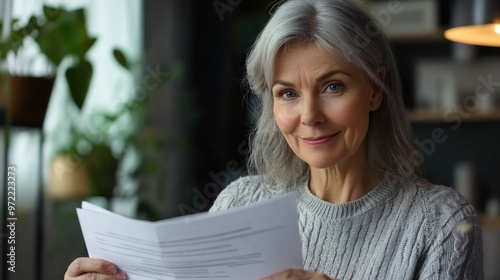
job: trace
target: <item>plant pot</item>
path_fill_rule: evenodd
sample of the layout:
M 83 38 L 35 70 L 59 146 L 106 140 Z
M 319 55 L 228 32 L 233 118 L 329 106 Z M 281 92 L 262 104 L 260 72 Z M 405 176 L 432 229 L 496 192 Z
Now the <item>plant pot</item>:
M 91 195 L 91 186 L 89 173 L 87 168 L 83 161 L 78 161 L 78 162 L 69 155 L 64 154 L 62 155 L 57 155 L 52 162 L 50 172 L 49 183 L 47 191 L 47 196 L 53 199 L 60 200 L 76 200 L 83 199 Z
M 47 195 L 51 198 L 61 200 L 83 199 L 93 196 L 97 196 L 109 199 L 113 196 L 114 190 L 116 183 L 116 174 L 118 166 L 118 160 L 112 154 L 110 149 L 104 145 L 95 145 L 92 150 L 88 155 L 82 157 L 75 152 L 69 152 L 57 155 L 52 162 Z
M 42 127 L 53 87 L 55 78 L 32 77 L 24 76 L 8 76 L 10 87 L 10 94 L 3 89 L 0 93 L 0 107 L 6 108 L 9 116 L 9 123 L 14 126 Z

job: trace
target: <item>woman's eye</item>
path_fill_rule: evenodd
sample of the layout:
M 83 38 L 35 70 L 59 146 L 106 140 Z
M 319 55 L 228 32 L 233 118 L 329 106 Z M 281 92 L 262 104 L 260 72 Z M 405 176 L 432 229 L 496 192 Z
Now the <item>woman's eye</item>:
M 327 92 L 331 92 L 336 93 L 342 90 L 343 89 L 343 85 L 340 83 L 333 83 L 328 85 L 326 90 Z
M 281 93 L 281 96 L 286 99 L 292 99 L 296 97 L 296 94 L 294 92 L 290 91 L 285 91 Z

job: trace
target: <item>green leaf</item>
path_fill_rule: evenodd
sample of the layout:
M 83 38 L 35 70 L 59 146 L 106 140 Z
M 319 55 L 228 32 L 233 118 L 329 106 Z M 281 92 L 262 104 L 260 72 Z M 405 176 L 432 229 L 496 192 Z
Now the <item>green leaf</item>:
M 64 21 L 61 25 L 61 32 L 65 41 L 67 42 L 68 46 L 68 54 L 73 55 L 80 59 L 84 58 L 87 51 L 92 46 L 95 41 L 95 38 L 90 38 L 86 28 L 86 21 L 84 9 L 79 9 L 70 12 L 64 17 Z
M 25 37 L 25 33 L 21 30 L 13 30 L 10 35 L 9 42 L 9 46 L 17 55 L 17 53 L 19 49 L 22 45 Z
M 27 34 L 31 34 L 35 31 L 40 29 L 41 26 L 40 25 L 37 17 L 35 16 L 31 16 L 30 19 L 24 29 Z
M 57 66 L 61 63 L 64 58 L 68 56 L 74 57 L 78 60 L 83 60 L 87 52 L 95 42 L 96 38 L 90 37 L 87 31 L 85 13 L 84 9 L 79 9 L 71 11 L 67 11 L 62 9 L 53 9 L 45 7 L 46 16 L 45 21 L 39 31 L 35 38 L 42 52 L 46 55 L 49 60 Z
M 97 40 L 97 38 L 93 37 L 88 37 L 88 38 L 84 40 L 81 44 L 81 51 L 79 51 L 80 53 L 78 57 L 81 59 L 84 59 L 86 54 L 88 51 L 94 44 Z
M 80 109 L 82 108 L 85 100 L 90 83 L 92 76 L 93 71 L 92 66 L 89 61 L 83 59 L 83 61 L 73 66 L 68 68 L 66 72 L 66 77 L 70 91 L 70 95 L 76 106 Z
M 122 51 L 118 49 L 114 49 L 113 52 L 114 57 L 119 64 L 126 69 L 130 70 L 128 61 L 125 55 Z
M 47 21 L 51 21 L 56 18 L 61 14 L 63 10 L 60 8 L 43 5 L 43 10 L 44 16 Z
M 116 174 L 118 166 L 118 161 L 113 154 L 109 146 L 102 144 L 95 144 L 92 148 L 91 152 L 86 156 L 84 160 L 90 174 L 92 191 L 92 196 L 103 196 L 111 199 L 116 183 Z
M 58 66 L 64 58 L 68 53 L 68 42 L 66 42 L 60 28 L 56 22 L 46 22 L 44 27 L 40 29 L 38 35 L 34 38 L 38 44 L 41 51 L 54 65 Z

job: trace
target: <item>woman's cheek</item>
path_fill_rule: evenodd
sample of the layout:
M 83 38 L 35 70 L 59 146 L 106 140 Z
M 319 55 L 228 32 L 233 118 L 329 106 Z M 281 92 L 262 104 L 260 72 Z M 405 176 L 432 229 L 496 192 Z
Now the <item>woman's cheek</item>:
M 354 100 L 342 100 L 342 102 L 338 102 L 334 104 L 330 104 L 327 109 L 328 111 L 327 115 L 329 115 L 331 120 L 338 124 L 345 126 L 349 126 L 360 121 L 364 121 L 368 116 L 368 109 L 364 108 L 362 104 L 360 104 Z
M 274 114 L 277 125 L 282 132 L 285 133 L 292 133 L 294 130 L 296 125 L 293 124 L 296 122 L 297 117 L 293 109 L 289 108 L 289 109 L 282 107 L 278 108 L 274 108 Z

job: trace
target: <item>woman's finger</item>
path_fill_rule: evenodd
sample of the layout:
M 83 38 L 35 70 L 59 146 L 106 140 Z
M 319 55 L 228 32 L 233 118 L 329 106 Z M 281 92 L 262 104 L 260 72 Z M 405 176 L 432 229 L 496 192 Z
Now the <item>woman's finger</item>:
M 125 274 L 118 269 L 117 266 L 109 262 L 100 259 L 84 258 L 77 258 L 70 264 L 67 270 L 66 275 L 70 277 L 77 277 L 83 274 L 90 273 L 94 273 L 108 275 L 112 275 L 120 277 L 123 275 L 123 279 L 125 279 Z M 90 277 L 89 279 L 98 279 L 100 278 L 95 278 Z M 119 278 L 115 277 L 117 279 L 121 279 Z
M 288 269 L 277 274 L 267 277 L 261 280 L 334 280 L 324 274 L 312 271 L 296 269 Z

